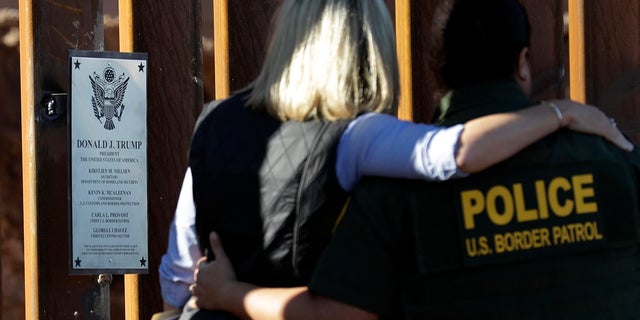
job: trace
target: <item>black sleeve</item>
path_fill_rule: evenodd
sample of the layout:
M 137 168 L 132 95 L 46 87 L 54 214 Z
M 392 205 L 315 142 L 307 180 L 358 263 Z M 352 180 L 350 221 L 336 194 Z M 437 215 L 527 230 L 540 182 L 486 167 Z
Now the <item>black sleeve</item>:
M 317 266 L 309 287 L 311 292 L 340 301 L 383 316 L 392 316 L 395 312 L 399 297 L 400 270 L 402 246 L 401 242 L 403 226 L 402 219 L 402 193 L 399 189 L 401 185 L 392 180 L 377 179 L 365 181 L 357 187 L 349 202 L 348 209 Z

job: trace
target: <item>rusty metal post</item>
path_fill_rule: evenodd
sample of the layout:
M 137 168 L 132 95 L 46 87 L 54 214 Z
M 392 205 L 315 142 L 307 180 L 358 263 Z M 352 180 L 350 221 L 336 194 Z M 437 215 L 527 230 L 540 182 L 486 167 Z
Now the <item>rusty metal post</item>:
M 97 319 L 104 320 L 110 320 L 110 286 L 112 282 L 113 278 L 111 274 L 99 274 L 97 280 L 99 287 L 98 297 L 96 298 L 93 311 L 94 312 L 93 317 Z
M 143 52 L 149 54 L 149 62 L 146 71 L 148 75 L 147 89 L 148 103 L 147 133 L 148 139 L 148 230 L 150 239 L 148 265 L 150 275 L 124 274 L 125 320 L 148 319 L 163 308 L 158 279 L 158 265 L 166 247 L 169 226 L 175 208 L 184 171 L 187 166 L 186 155 L 191 136 L 193 125 L 202 108 L 203 93 L 202 76 L 201 0 L 190 0 L 186 1 L 164 0 L 144 1 L 118 0 L 120 45 L 119 52 Z M 112 285 L 112 290 L 117 286 Z
M 42 105 L 48 95 L 67 92 L 68 83 L 68 49 L 96 50 L 100 48 L 103 41 L 97 34 L 104 31 L 99 8 L 101 0 L 93 0 L 80 2 L 69 0 L 48 1 L 42 0 L 19 0 L 21 90 L 24 246 L 25 296 L 25 318 L 30 320 L 45 319 L 70 319 L 74 317 L 84 319 L 91 313 L 92 305 L 91 294 L 96 286 L 94 278 L 79 276 L 69 276 L 69 252 L 59 243 L 65 243 L 69 236 L 68 213 L 68 189 L 63 187 L 66 181 L 68 165 L 66 147 L 67 129 L 65 117 L 57 112 L 62 110 L 63 104 Z

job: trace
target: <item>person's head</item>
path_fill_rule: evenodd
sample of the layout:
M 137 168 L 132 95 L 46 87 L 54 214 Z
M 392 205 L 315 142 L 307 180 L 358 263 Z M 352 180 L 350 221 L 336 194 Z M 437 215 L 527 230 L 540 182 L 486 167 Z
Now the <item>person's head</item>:
M 517 0 L 445 0 L 434 18 L 433 52 L 431 66 L 443 90 L 449 90 L 487 81 L 510 79 L 517 81 L 526 93 L 530 95 L 531 73 L 529 62 L 530 25 L 526 10 Z
M 398 64 L 396 54 L 394 28 L 387 8 L 382 0 L 284 0 L 278 12 L 263 67 L 259 75 L 250 86 L 252 90 L 248 102 L 254 108 L 263 109 L 283 120 L 335 119 L 350 119 L 363 112 L 383 112 L 392 113 L 396 111 L 399 94 Z

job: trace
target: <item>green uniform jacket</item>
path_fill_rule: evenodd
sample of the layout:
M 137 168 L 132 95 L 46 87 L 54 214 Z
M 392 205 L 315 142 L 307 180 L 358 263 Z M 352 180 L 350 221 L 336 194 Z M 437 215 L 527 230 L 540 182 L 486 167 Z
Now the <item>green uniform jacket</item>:
M 508 160 L 467 178 L 442 183 L 374 178 L 367 179 L 356 189 L 347 212 L 318 266 L 310 287 L 312 291 L 379 314 L 391 319 L 640 319 L 640 257 L 639 250 L 640 218 L 640 151 L 625 152 L 598 137 L 562 130 L 543 139 Z M 445 125 L 460 123 L 487 114 L 520 109 L 531 104 L 513 82 L 496 82 L 453 92 L 444 98 L 439 122 Z

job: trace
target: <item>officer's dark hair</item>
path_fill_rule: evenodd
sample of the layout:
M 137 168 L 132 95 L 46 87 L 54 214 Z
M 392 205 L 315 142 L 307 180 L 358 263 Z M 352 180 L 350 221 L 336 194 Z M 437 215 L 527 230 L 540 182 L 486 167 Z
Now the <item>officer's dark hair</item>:
M 430 65 L 436 76 L 441 90 L 455 89 L 464 86 L 480 82 L 503 79 L 513 79 L 518 63 L 519 54 L 523 48 L 530 46 L 530 25 L 526 10 L 517 0 L 444 0 L 434 14 L 433 25 L 431 60 Z

